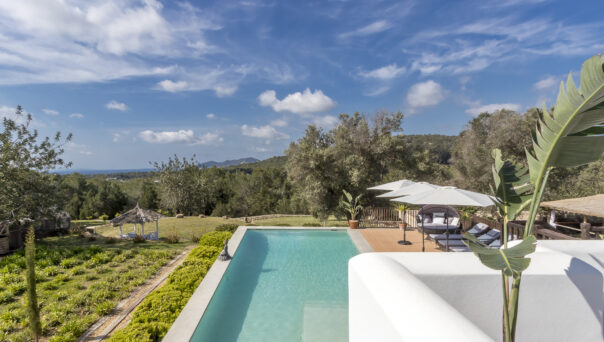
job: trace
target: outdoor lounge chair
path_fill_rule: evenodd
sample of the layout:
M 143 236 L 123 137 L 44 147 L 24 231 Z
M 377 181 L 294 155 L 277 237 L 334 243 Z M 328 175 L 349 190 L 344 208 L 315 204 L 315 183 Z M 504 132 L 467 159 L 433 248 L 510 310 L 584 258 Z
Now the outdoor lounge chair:
M 477 237 L 481 236 L 489 230 L 489 228 L 486 224 L 482 223 L 478 223 L 475 225 L 469 230 L 467 232 Z M 428 235 L 434 240 L 446 240 L 446 234 L 432 234 Z M 462 234 L 449 234 L 449 240 L 455 240 L 462 239 Z
M 494 240 L 499 240 L 500 236 L 500 232 L 497 230 L 491 230 L 486 233 L 478 237 L 478 240 L 487 245 L 491 244 Z
M 450 246 L 449 249 L 450 251 L 455 252 L 470 252 L 470 251 L 469 247 L 465 246 Z
M 448 242 L 448 246 L 451 247 L 461 247 L 466 246 L 462 239 L 457 239 L 453 240 L 449 240 Z M 446 248 L 447 244 L 447 241 L 445 240 L 436 240 L 437 244 L 443 248 Z

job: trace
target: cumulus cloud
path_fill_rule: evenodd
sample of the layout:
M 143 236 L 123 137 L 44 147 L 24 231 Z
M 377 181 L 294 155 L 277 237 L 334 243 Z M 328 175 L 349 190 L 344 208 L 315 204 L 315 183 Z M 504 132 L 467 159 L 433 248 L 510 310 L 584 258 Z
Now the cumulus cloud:
M 68 116 L 71 118 L 81 119 L 85 117 L 83 114 L 79 113 L 73 113 Z
M 554 89 L 559 85 L 560 81 L 559 79 L 553 76 L 549 76 L 540 80 L 534 84 L 534 88 L 538 90 L 545 90 Z
M 108 103 L 104 106 L 108 109 L 115 110 L 124 111 L 128 110 L 128 106 L 124 103 L 115 101 L 116 100 L 113 100 Z
M 187 90 L 188 86 L 189 86 L 187 82 L 183 81 L 179 81 L 175 82 L 171 80 L 163 80 L 158 83 L 158 86 L 163 90 L 169 92 L 179 92 L 185 90 Z
M 445 97 L 445 92 L 439 83 L 432 80 L 428 80 L 428 81 L 417 83 L 412 86 L 409 90 L 407 94 L 407 103 L 413 108 L 427 107 L 436 105 L 443 101 Z
M 337 117 L 329 115 L 324 115 L 326 116 L 322 116 L 314 118 L 313 123 L 318 126 L 323 128 L 328 129 L 335 127 L 339 120 Z
M 59 112 L 55 110 L 49 109 L 43 109 L 42 111 L 46 114 L 48 115 L 55 116 L 59 115 Z
M 258 98 L 258 101 L 261 106 L 269 106 L 276 112 L 288 111 L 297 114 L 307 114 L 327 111 L 333 109 L 337 103 L 327 96 L 320 90 L 316 90 L 313 92 L 308 88 L 301 92 L 296 92 L 288 95 L 281 100 L 277 99 L 275 90 L 268 90 L 260 94 Z
M 245 124 L 241 126 L 241 131 L 244 136 L 273 140 L 282 139 L 288 139 L 289 137 L 287 134 L 279 132 L 273 127 L 269 125 L 257 127 L 255 126 L 249 126 Z
M 366 78 L 371 78 L 383 80 L 387 80 L 395 78 L 405 73 L 406 69 L 404 66 L 398 67 L 397 64 L 391 64 L 386 66 L 369 71 L 360 71 L 359 75 Z
M 271 121 L 271 125 L 277 127 L 285 127 L 289 124 L 288 123 L 285 119 L 278 119 Z
M 497 104 L 477 105 L 472 107 L 466 110 L 467 113 L 472 115 L 477 116 L 482 113 L 487 112 L 491 113 L 500 110 L 505 109 L 515 111 L 519 111 L 522 109 L 522 105 L 512 103 L 506 103 L 502 104 Z
M 158 131 L 146 130 L 139 133 L 138 136 L 144 141 L 148 143 L 166 144 L 173 143 L 182 143 L 190 145 L 208 145 L 215 144 L 225 140 L 216 133 L 206 133 L 200 136 L 194 134 L 193 130 L 163 131 Z
M 3 28 L 0 43 L 3 48 L 0 64 L 10 71 L 4 73 L 0 83 L 8 84 L 83 82 L 96 82 L 131 77 L 163 74 L 172 71 L 172 65 L 165 65 L 166 57 L 193 57 L 212 51 L 204 36 L 205 31 L 222 29 L 206 15 L 202 16 L 197 9 L 185 4 L 165 9 L 159 0 L 131 1 L 114 0 L 96 1 L 74 0 L 70 1 L 0 1 L 0 24 Z
M 225 68 L 217 67 L 215 68 L 198 68 L 195 70 L 178 70 L 180 80 L 176 81 L 168 79 L 160 81 L 157 85 L 158 89 L 169 92 L 174 93 L 186 91 L 203 91 L 207 90 L 214 91 L 217 97 L 226 97 L 235 93 L 237 89 L 237 85 L 250 70 L 244 67 L 229 67 Z
M 211 119 L 213 119 L 217 116 L 213 113 L 208 113 L 207 115 L 206 113 L 206 118 Z
M 371 35 L 385 31 L 391 28 L 393 26 L 386 20 L 379 20 L 372 23 L 352 31 L 346 32 L 338 35 L 339 38 L 348 38 L 358 36 L 366 36 Z

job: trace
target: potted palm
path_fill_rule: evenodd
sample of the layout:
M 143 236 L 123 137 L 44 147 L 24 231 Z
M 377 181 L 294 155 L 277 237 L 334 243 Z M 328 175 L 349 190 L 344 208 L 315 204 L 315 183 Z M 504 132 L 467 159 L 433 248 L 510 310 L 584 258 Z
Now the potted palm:
M 359 225 L 358 216 L 363 207 L 358 203 L 362 195 L 360 195 L 355 198 L 350 193 L 343 189 L 343 191 L 345 198 L 341 198 L 340 202 L 343 208 L 350 214 L 349 227 L 352 229 L 357 229 Z

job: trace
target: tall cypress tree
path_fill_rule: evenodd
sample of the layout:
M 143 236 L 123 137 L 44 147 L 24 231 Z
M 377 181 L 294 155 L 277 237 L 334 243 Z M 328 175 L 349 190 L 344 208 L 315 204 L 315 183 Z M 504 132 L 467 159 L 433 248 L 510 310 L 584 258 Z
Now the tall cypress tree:
M 31 331 L 35 341 L 37 341 L 42 331 L 41 327 L 39 307 L 38 305 L 36 289 L 35 262 L 35 234 L 33 226 L 29 230 L 26 238 L 25 253 L 26 261 L 27 301 L 27 308 Z

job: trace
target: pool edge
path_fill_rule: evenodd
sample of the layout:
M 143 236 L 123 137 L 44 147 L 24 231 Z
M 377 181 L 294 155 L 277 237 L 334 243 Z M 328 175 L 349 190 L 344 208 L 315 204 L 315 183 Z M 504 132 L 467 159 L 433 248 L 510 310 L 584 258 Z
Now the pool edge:
M 231 261 L 221 261 L 217 260 L 212 266 L 185 306 L 162 340 L 164 342 L 177 342 L 190 341 L 198 325 Z M 357 250 L 361 253 L 373 252 L 373 250 L 359 231 L 340 227 L 293 227 L 271 226 L 239 226 L 229 241 L 228 246 L 230 253 L 234 256 L 244 236 L 248 229 L 257 230 L 339 230 L 347 232 Z

